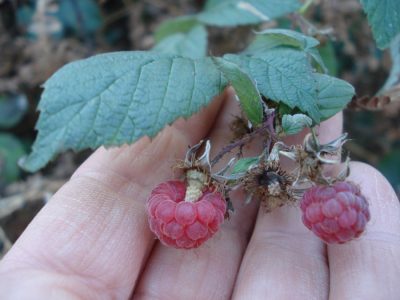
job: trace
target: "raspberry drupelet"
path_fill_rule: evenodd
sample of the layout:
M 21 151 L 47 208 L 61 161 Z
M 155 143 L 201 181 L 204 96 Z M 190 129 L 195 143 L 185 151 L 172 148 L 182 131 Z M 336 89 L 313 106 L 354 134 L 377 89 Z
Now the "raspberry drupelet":
M 367 223 L 370 219 L 369 205 L 365 198 L 361 193 L 359 188 L 355 184 L 346 181 L 336 183 L 331 186 L 318 186 L 310 188 L 305 192 L 301 201 L 300 207 L 302 211 L 302 218 L 304 225 L 320 238 L 327 243 L 344 243 L 360 236 L 364 231 Z
M 147 212 L 151 229 L 163 244 L 169 246 L 186 249 L 197 248 L 217 232 L 220 226 L 223 221 L 226 210 L 226 202 L 222 195 L 209 187 L 205 187 L 198 192 L 191 190 L 187 183 L 180 181 L 168 181 L 158 185 L 152 192 L 147 204 Z

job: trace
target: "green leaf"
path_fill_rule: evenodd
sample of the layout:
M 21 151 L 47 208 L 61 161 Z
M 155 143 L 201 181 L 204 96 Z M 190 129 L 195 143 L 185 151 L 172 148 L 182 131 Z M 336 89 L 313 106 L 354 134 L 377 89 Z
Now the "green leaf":
M 373 34 L 379 48 L 383 49 L 388 47 L 391 41 L 396 35 L 400 33 L 400 0 L 360 0 L 367 15 L 369 23 L 372 29 Z
M 23 156 L 25 153 L 24 147 L 16 137 L 10 134 L 0 133 L 0 181 L 10 182 L 14 181 L 18 179 L 20 175 L 20 170 L 17 163 L 19 158 Z
M 206 56 L 207 52 L 207 31 L 203 25 L 197 25 L 190 30 L 186 33 L 177 33 L 169 36 L 161 40 L 152 50 L 161 53 L 170 54 L 193 58 L 198 58 Z
M 231 174 L 233 175 L 247 172 L 249 169 L 251 167 L 258 164 L 259 162 L 259 157 L 246 157 L 248 158 L 243 158 L 238 160 L 233 167 Z
M 14 126 L 19 123 L 22 118 L 25 114 L 28 108 L 28 102 L 26 96 L 22 94 L 12 94 L 8 95 L 0 95 L 0 128 L 6 128 L 4 129 L 10 128 Z
M 332 43 L 333 42 L 327 41 L 325 44 L 318 48 L 320 56 L 322 59 L 328 71 L 327 73 L 332 76 L 337 76 L 338 72 L 338 62 L 336 56 L 334 47 Z
M 168 124 L 180 117 L 188 117 L 210 102 L 214 96 L 220 94 L 226 85 L 219 71 L 209 57 L 196 60 L 157 54 L 150 52 L 118 52 L 99 55 L 66 65 L 53 75 L 44 85 L 45 89 L 39 104 L 40 116 L 37 125 L 38 135 L 29 156 L 20 161 L 21 166 L 28 171 L 35 171 L 41 168 L 58 153 L 68 149 L 79 150 L 87 148 L 95 148 L 101 145 L 110 146 L 131 143 L 145 135 L 153 137 Z
M 169 36 L 179 33 L 186 33 L 193 29 L 195 26 L 199 25 L 199 23 L 194 16 L 182 16 L 184 17 L 180 17 L 165 21 L 158 27 L 154 35 L 154 37 L 157 43 L 161 41 L 163 39 Z
M 289 48 L 278 47 L 272 49 L 267 52 L 253 56 L 225 55 L 224 58 L 228 61 L 235 63 L 255 81 L 261 94 L 276 102 L 283 102 L 291 108 L 297 107 L 304 113 L 311 117 L 318 124 L 320 120 L 320 114 L 318 106 L 317 89 L 317 85 L 312 68 L 304 52 Z
M 312 119 L 307 116 L 303 114 L 287 115 L 287 114 L 282 116 L 282 127 L 286 135 L 293 135 L 298 133 L 302 131 L 304 128 L 313 126 L 312 125 Z
M 400 35 L 399 35 L 392 41 L 391 45 L 390 50 L 392 62 L 392 67 L 389 75 L 384 85 L 378 94 L 388 94 L 393 97 L 392 93 L 390 92 L 393 90 L 399 90 L 395 87 L 400 84 Z M 395 97 L 393 98 L 397 98 L 399 97 Z M 394 94 L 398 94 L 398 91 L 397 93 Z
M 249 76 L 240 69 L 236 64 L 224 60 L 222 59 L 216 58 L 212 60 L 214 61 L 218 68 L 233 87 L 239 99 L 242 108 L 250 122 L 254 125 L 258 125 L 262 123 L 263 119 L 263 108 L 261 102 L 262 100 L 256 86 Z
M 355 94 L 354 87 L 345 81 L 323 74 L 315 74 L 314 76 L 317 82 L 318 88 L 318 103 L 319 109 L 321 116 L 321 121 L 328 119 L 337 113 L 345 108 Z
M 280 46 L 289 46 L 300 49 L 307 50 L 315 47 L 319 45 L 319 41 L 311 36 L 307 36 L 299 32 L 291 30 L 285 29 L 268 29 L 257 33 L 255 39 L 249 46 L 245 52 L 247 54 L 252 54 L 262 52 Z
M 253 41 L 243 52 L 243 54 L 253 55 L 266 53 L 271 49 L 282 46 L 291 47 L 302 50 L 313 59 L 322 70 L 322 71 L 326 72 L 326 68 L 322 59 L 318 51 L 315 47 L 319 46 L 319 41 L 311 36 L 307 36 L 303 34 L 296 31 L 285 29 L 268 29 L 257 33 L 257 34 Z
M 257 24 L 274 19 L 295 11 L 299 9 L 302 6 L 298 0 L 267 0 L 269 1 L 261 0 L 212 0 L 207 2 L 203 12 L 199 13 L 197 17 L 199 21 L 209 25 L 220 26 L 233 26 L 251 24 Z

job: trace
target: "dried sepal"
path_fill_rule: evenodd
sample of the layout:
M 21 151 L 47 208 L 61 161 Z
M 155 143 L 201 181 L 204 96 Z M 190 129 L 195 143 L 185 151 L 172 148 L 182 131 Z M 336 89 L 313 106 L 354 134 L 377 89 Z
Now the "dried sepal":
M 297 167 L 294 171 L 295 180 L 294 183 L 294 189 L 300 191 L 310 187 L 310 184 L 314 183 L 319 184 L 332 184 L 337 181 L 343 180 L 343 176 L 349 172 L 344 170 L 340 175 L 335 177 L 327 176 L 324 173 L 324 165 L 334 165 L 341 164 L 341 156 L 343 144 L 347 141 L 347 134 L 345 133 L 336 139 L 326 144 L 320 144 L 313 135 L 309 134 L 305 137 L 303 146 L 295 146 L 288 150 L 279 152 L 297 163 Z
M 276 208 L 292 202 L 294 198 L 291 193 L 291 187 L 293 182 L 293 178 L 280 168 L 279 162 L 274 160 L 265 160 L 260 162 L 257 166 L 248 171 L 242 182 L 244 189 L 248 195 L 246 202 L 250 201 L 253 197 L 257 197 L 260 201 L 266 212 L 270 212 Z

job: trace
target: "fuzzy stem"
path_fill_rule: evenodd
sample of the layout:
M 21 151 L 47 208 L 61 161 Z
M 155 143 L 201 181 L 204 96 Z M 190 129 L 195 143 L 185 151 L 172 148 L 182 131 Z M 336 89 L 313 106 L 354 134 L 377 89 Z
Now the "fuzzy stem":
M 309 130 L 311 130 L 311 135 L 312 133 L 313 140 L 318 150 L 320 149 L 320 143 L 318 139 L 317 134 L 315 130 L 315 127 L 313 127 Z
M 271 123 L 267 118 L 267 121 L 265 122 L 259 127 L 255 129 L 251 132 L 245 135 L 241 138 L 232 142 L 221 149 L 221 151 L 213 158 L 211 162 L 211 166 L 213 166 L 225 155 L 230 152 L 234 149 L 238 147 L 242 147 L 258 134 L 264 134 L 262 133 L 268 134 L 268 139 L 270 143 L 273 140 L 275 140 L 275 136 L 272 134 L 270 129 L 271 127 Z

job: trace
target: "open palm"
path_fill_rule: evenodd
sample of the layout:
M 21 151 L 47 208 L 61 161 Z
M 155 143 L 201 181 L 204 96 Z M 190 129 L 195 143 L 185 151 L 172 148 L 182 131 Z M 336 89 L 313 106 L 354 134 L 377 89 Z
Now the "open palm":
M 267 214 L 260 210 L 256 201 L 245 207 L 240 190 L 232 197 L 236 210 L 232 217 L 211 240 L 196 250 L 179 250 L 165 247 L 156 241 L 148 226 L 144 203 L 155 184 L 175 177 L 171 167 L 176 159 L 182 158 L 188 146 L 197 143 L 201 138 L 209 137 L 217 150 L 231 138 L 229 124 L 239 109 L 231 91 L 227 91 L 207 108 L 186 121 L 182 120 L 167 128 L 152 141 L 145 137 L 133 145 L 110 150 L 99 149 L 79 168 L 68 183 L 59 190 L 33 221 L 0 264 L 0 286 L 2 299 L 229 299 L 396 299 L 400 294 L 400 206 L 395 194 L 386 180 L 371 167 L 358 163 L 352 163 L 350 179 L 360 185 L 370 204 L 372 218 L 364 235 L 357 240 L 343 245 L 325 245 L 301 224 L 299 209 L 295 207 L 284 207 Z M 341 133 L 341 117 L 337 116 L 320 126 L 321 139 L 327 142 Z M 247 154 L 256 154 L 255 149 L 246 149 Z

